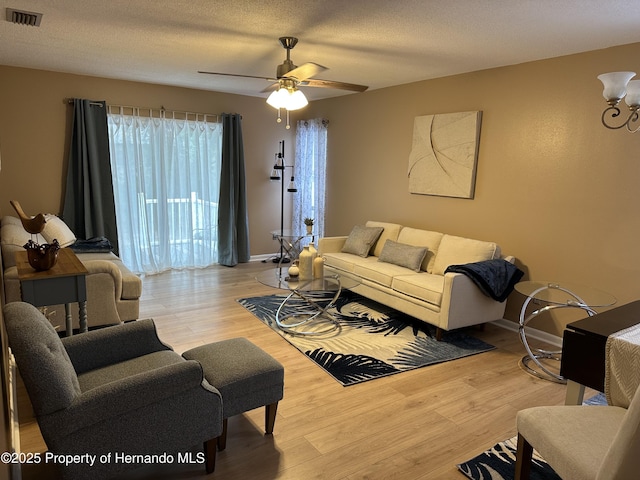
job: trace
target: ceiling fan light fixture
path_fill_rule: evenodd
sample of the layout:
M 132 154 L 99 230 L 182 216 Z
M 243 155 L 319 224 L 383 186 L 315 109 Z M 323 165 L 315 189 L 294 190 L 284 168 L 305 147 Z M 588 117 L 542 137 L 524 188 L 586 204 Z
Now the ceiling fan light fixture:
M 277 123 L 283 123 L 282 109 L 286 112 L 286 128 L 290 129 L 290 117 L 289 112 L 303 108 L 308 105 L 308 100 L 302 91 L 298 90 L 298 86 L 310 87 L 333 88 L 357 92 L 363 92 L 367 90 L 366 86 L 326 80 L 315 79 L 314 77 L 327 69 L 327 67 L 311 62 L 307 62 L 299 66 L 295 65 L 290 56 L 291 51 L 298 42 L 298 38 L 286 36 L 279 39 L 282 46 L 286 51 L 286 58 L 283 63 L 277 66 L 277 74 L 275 78 L 215 72 L 199 71 L 201 73 L 267 80 L 275 83 L 261 92 L 265 92 L 277 87 L 267 98 L 266 103 L 277 110 Z
M 308 101 L 306 97 L 301 90 L 296 89 L 288 93 L 290 93 L 288 100 L 288 104 L 285 108 L 288 110 L 297 110 L 302 108 L 308 105 Z
M 282 108 L 290 111 L 293 110 L 297 110 L 308 105 L 308 101 L 303 92 L 295 88 L 280 87 L 279 89 L 271 93 L 267 99 L 267 103 L 274 108 L 278 109 Z
M 267 99 L 266 103 L 274 108 L 279 109 L 285 107 L 287 93 L 285 88 L 280 88 L 272 92 Z

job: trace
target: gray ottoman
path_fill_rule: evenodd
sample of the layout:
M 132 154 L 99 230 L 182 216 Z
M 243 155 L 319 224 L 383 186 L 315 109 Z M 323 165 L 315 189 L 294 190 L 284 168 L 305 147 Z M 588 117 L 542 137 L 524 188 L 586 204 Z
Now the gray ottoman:
M 205 378 L 213 386 L 219 390 L 222 397 L 223 419 L 223 431 L 218 440 L 218 449 L 223 451 L 226 446 L 227 418 L 265 405 L 265 430 L 267 434 L 272 434 L 274 426 L 278 402 L 283 398 L 284 376 L 284 367 L 268 354 L 245 338 L 234 338 L 197 347 L 187 351 L 182 354 L 185 359 L 198 361 L 202 366 Z

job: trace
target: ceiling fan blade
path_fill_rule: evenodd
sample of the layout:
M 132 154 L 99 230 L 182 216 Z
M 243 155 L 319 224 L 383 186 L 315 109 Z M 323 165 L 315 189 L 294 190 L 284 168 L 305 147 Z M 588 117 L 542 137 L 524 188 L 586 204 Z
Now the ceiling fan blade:
M 319 73 L 329 69 L 328 68 L 318 64 L 311 62 L 309 62 L 297 67 L 283 75 L 283 78 L 292 78 L 298 81 L 303 81 L 314 76 Z
M 276 82 L 261 90 L 261 93 L 270 92 L 276 89 L 280 85 L 279 82 Z
M 294 37 L 281 37 L 280 41 L 282 45 L 287 51 L 287 57 L 285 61 L 277 67 L 277 78 L 239 74 L 235 74 L 205 71 L 198 71 L 198 73 L 233 77 L 266 80 L 273 83 L 260 92 L 263 93 L 273 91 L 279 87 L 285 87 L 292 90 L 298 86 L 328 88 L 339 89 L 356 92 L 363 92 L 367 90 L 368 86 L 347 83 L 329 80 L 324 80 L 312 78 L 316 75 L 328 69 L 329 68 L 313 62 L 308 62 L 296 67 L 290 59 L 290 51 L 296 44 L 298 40 Z
M 229 76 L 236 77 L 245 78 L 260 79 L 275 82 L 279 81 L 276 78 L 259 76 L 255 76 L 238 74 L 222 73 L 216 72 L 202 71 L 198 71 L 198 73 L 205 74 L 225 76 Z
M 304 81 L 299 84 L 302 86 L 309 87 L 332 88 L 352 91 L 357 92 L 363 92 L 367 90 L 368 86 L 353 84 L 342 82 L 328 80 L 314 79 L 310 79 Z

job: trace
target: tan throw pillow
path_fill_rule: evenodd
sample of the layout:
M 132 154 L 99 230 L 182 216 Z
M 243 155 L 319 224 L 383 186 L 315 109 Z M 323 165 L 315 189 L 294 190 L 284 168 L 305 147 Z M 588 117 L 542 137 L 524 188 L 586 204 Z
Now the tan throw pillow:
M 423 260 L 427 252 L 427 248 L 423 247 L 418 247 L 400 243 L 390 240 L 386 240 L 378 261 L 389 263 L 408 268 L 416 272 L 420 272 L 420 268 Z
M 383 229 L 382 227 L 376 227 L 354 226 L 345 243 L 341 251 L 344 253 L 351 253 L 363 257 L 367 257 L 375 243 L 382 233 Z
M 53 239 L 57 239 L 61 247 L 66 247 L 72 245 L 76 240 L 74 233 L 69 228 L 64 221 L 55 215 L 49 214 L 45 214 L 45 226 L 42 232 L 42 235 L 48 243 L 52 243 Z

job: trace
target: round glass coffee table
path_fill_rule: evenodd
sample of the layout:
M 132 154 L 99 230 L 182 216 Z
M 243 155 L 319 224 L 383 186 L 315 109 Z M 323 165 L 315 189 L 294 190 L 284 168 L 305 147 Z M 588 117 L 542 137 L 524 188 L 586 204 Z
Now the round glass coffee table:
M 523 369 L 536 377 L 560 383 L 567 383 L 562 376 L 546 367 L 541 360 L 549 360 L 560 361 L 562 350 L 552 351 L 541 349 L 531 349 L 526 334 L 526 326 L 535 317 L 545 312 L 560 308 L 577 308 L 586 311 L 590 317 L 597 313 L 593 308 L 610 306 L 616 303 L 616 297 L 606 292 L 590 287 L 565 283 L 561 284 L 549 282 L 526 281 L 515 284 L 515 290 L 527 297 L 522 306 L 519 318 L 519 333 L 521 341 L 528 353 L 519 361 Z M 532 302 L 546 305 L 526 315 L 527 307 Z
M 276 288 L 290 291 L 276 311 L 275 320 L 278 327 L 282 330 L 294 335 L 323 335 L 339 329 L 341 325 L 328 310 L 333 307 L 343 288 L 349 289 L 358 285 L 360 281 L 356 279 L 330 271 L 325 272 L 322 278 L 317 278 L 305 280 L 288 276 L 288 268 L 279 267 L 262 272 L 255 277 L 262 284 Z M 298 299 L 298 305 L 302 300 L 302 306 L 297 306 L 295 313 L 285 313 L 286 307 L 294 305 Z

